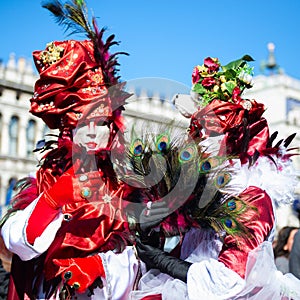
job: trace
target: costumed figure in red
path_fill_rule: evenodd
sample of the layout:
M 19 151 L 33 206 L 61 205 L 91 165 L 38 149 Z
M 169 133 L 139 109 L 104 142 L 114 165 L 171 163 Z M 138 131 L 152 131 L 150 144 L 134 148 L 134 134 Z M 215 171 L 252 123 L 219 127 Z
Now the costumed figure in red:
M 138 268 L 138 262 L 132 246 L 133 239 L 123 208 L 125 198 L 129 201 L 132 194 L 132 188 L 119 180 L 111 156 L 112 151 L 119 162 L 122 160 L 124 150 L 122 109 L 129 95 L 117 75 L 117 56 L 120 52 L 113 54 L 109 52 L 110 46 L 117 44 L 112 34 L 104 43 L 103 36 L 105 29 L 99 30 L 93 18 L 93 26 L 88 23 L 86 7 L 84 1 L 75 1 L 64 4 L 55 1 L 44 4 L 44 7 L 51 11 L 60 23 L 70 29 L 86 33 L 88 39 L 80 41 L 75 40 L 57 41 L 47 44 L 46 49 L 34 52 L 33 56 L 39 75 L 31 102 L 30 112 L 44 121 L 50 129 L 58 130 L 57 140 L 40 143 L 38 149 L 43 155 L 35 178 L 27 178 L 19 182 L 20 189 L 2 223 L 1 234 L 8 250 L 14 253 L 11 271 L 11 287 L 8 299 L 125 299 L 132 288 Z
M 291 159 L 292 154 L 288 147 L 295 135 L 290 136 L 274 145 L 277 133 L 270 135 L 266 119 L 262 117 L 265 108 L 263 104 L 242 97 L 243 90 L 252 87 L 252 69 L 248 63 L 252 58 L 247 55 L 222 67 L 217 58 L 206 58 L 203 65 L 195 67 L 192 78 L 193 88 L 190 96 L 178 94 L 175 98 L 175 104 L 180 112 L 191 120 L 187 138 L 180 148 L 176 142 L 171 142 L 164 148 L 167 164 L 172 166 L 173 176 L 165 173 L 164 183 L 151 188 L 156 190 L 147 211 L 141 217 L 141 234 L 136 243 L 138 255 L 146 264 L 149 270 L 139 281 L 139 290 L 131 292 L 131 299 L 283 299 L 300 299 L 300 282 L 291 274 L 283 274 L 277 270 L 274 261 L 272 243 L 274 237 L 276 220 L 275 207 L 283 203 L 287 204 L 292 202 L 294 198 L 293 192 L 297 182 Z M 169 197 L 159 193 L 166 189 L 167 183 L 180 177 L 173 174 L 180 169 L 173 166 L 180 164 L 185 177 L 176 193 Z M 166 236 L 176 241 L 173 249 L 166 250 Z M 151 241 L 156 232 L 160 232 L 160 241 L 155 247 Z M 139 147 L 144 151 L 143 156 L 147 158 L 146 147 Z M 176 187 L 176 183 L 171 184 L 170 193 Z M 194 186 L 188 188 L 188 183 Z

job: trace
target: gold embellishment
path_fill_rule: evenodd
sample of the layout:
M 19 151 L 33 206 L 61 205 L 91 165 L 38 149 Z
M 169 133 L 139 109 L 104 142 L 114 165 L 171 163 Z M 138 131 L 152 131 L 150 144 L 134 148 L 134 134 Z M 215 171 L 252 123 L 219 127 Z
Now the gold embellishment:
M 64 49 L 62 47 L 58 46 L 55 45 L 54 42 L 50 42 L 52 43 L 48 43 L 47 46 L 46 50 L 42 52 L 40 58 L 45 66 L 49 66 L 55 63 L 61 59 L 62 55 Z
M 87 187 L 83 187 L 80 192 L 81 197 L 87 199 L 85 198 L 90 198 L 92 194 L 92 193 L 91 189 Z
M 80 283 L 76 282 L 74 282 L 72 286 L 74 289 L 79 289 L 80 287 Z
M 110 110 L 108 106 L 107 106 L 103 103 L 102 103 L 91 113 L 91 117 L 95 117 L 108 116 L 110 115 Z

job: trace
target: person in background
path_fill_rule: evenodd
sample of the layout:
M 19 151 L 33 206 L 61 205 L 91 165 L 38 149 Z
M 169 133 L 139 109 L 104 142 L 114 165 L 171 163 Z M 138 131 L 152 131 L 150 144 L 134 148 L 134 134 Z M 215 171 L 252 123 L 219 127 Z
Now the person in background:
M 285 274 L 289 272 L 289 258 L 291 250 L 293 245 L 294 237 L 298 229 L 297 227 L 286 226 L 282 228 L 281 228 L 278 234 L 277 240 L 274 249 L 274 253 L 275 263 L 278 270 Z
M 298 230 L 295 235 L 294 238 L 293 244 L 291 249 L 289 263 L 289 271 L 296 277 L 300 279 L 300 230 Z
M 4 300 L 7 299 L 7 295 L 8 289 L 9 280 L 11 265 L 12 253 L 9 252 L 4 245 L 2 238 L 0 238 L 0 300 Z
M 8 287 L 9 279 L 9 272 L 6 271 L 3 267 L 2 261 L 0 259 L 0 300 L 5 300 L 7 296 Z

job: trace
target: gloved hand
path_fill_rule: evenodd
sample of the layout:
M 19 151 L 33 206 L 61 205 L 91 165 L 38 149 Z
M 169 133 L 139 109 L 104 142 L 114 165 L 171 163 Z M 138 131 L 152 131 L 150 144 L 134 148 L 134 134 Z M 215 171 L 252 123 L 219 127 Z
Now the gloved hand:
M 187 274 L 191 263 L 185 261 L 172 256 L 161 250 L 157 248 L 151 247 L 153 246 L 143 244 L 137 237 L 136 240 L 136 247 L 138 255 L 140 258 L 146 265 L 148 269 L 159 269 L 163 273 L 165 273 L 175 278 L 182 280 L 183 282 L 187 282 Z
M 149 201 L 146 206 L 142 211 L 139 218 L 139 226 L 143 235 L 148 235 L 151 230 L 152 229 L 161 223 L 171 212 L 170 208 L 168 207 L 166 202 L 162 201 L 154 201 L 156 202 Z
M 90 286 L 96 287 L 92 284 L 100 277 L 105 278 L 105 274 L 103 266 L 102 261 L 99 255 L 88 256 L 90 257 L 80 258 L 58 259 L 52 260 L 58 267 L 59 265 L 59 270 L 56 275 L 60 275 L 65 283 L 76 290 L 79 293 L 84 293 Z
M 72 166 L 58 179 L 56 183 L 41 195 L 28 220 L 28 223 L 26 229 L 27 241 L 33 245 L 36 238 L 42 235 L 42 234 L 46 228 L 57 215 L 60 208 L 67 204 L 80 201 L 87 200 L 92 196 L 93 190 L 98 189 L 103 182 L 99 172 L 97 171 L 79 175 L 75 174 Z
M 48 205 L 54 209 L 58 209 L 66 204 L 80 201 L 83 199 L 88 199 L 93 195 L 93 190 L 98 189 L 101 184 L 103 184 L 103 181 L 101 177 L 101 174 L 97 171 L 81 174 L 75 174 L 73 168 L 71 168 L 65 172 L 51 188 L 44 192 L 40 200 L 47 202 Z

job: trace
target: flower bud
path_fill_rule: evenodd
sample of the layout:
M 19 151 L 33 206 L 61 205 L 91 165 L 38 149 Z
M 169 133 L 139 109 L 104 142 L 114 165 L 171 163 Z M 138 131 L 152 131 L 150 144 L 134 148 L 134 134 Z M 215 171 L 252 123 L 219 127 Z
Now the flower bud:
M 222 83 L 225 83 L 226 81 L 226 77 L 223 75 L 222 74 L 219 78 Z
M 225 83 L 222 83 L 220 87 L 221 87 L 222 92 L 226 91 L 227 89 Z
M 215 92 L 218 92 L 220 88 L 218 85 L 215 85 L 213 88 L 214 93 Z

